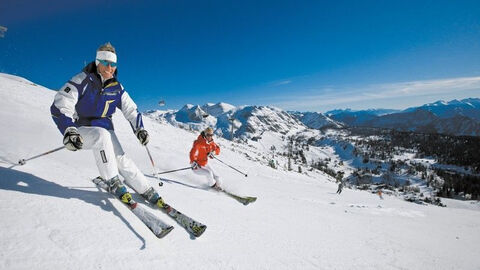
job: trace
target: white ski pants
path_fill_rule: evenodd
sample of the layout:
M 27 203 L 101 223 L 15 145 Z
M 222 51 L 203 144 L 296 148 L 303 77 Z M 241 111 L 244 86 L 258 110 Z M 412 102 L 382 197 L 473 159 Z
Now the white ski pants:
M 194 170 L 193 171 L 195 174 L 202 175 L 206 176 L 209 182 L 208 184 L 209 186 L 213 186 L 216 182 L 218 186 L 222 186 L 221 183 L 220 178 L 213 168 L 208 164 L 205 164 L 207 165 L 201 167 Z
M 110 131 L 100 127 L 85 127 L 83 126 L 78 128 L 79 133 L 83 139 L 83 149 L 92 149 L 100 175 L 105 179 L 110 179 L 120 174 L 124 178 L 126 183 L 133 188 L 137 192 L 141 194 L 145 193 L 150 186 L 144 175 L 138 168 L 131 159 L 126 156 L 114 131 Z

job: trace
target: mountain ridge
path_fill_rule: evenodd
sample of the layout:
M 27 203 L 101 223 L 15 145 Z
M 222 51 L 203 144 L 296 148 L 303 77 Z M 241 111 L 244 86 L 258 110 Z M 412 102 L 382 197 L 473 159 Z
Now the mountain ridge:
M 322 130 L 330 128 L 337 129 L 347 127 L 368 127 L 396 129 L 400 131 L 406 131 L 438 133 L 461 136 L 480 136 L 480 98 L 469 98 L 464 100 L 441 101 L 425 104 L 421 106 L 408 108 L 402 111 L 390 109 L 375 109 L 361 110 L 341 109 L 329 111 L 328 113 L 287 111 L 270 106 L 245 105 L 237 107 L 224 102 L 212 103 L 201 105 L 187 104 L 177 111 L 173 110 L 163 113 L 156 113 L 158 117 L 163 116 L 167 122 L 177 126 L 195 130 L 201 130 L 209 126 L 213 127 L 218 135 L 227 138 L 232 138 L 232 126 L 234 138 L 257 138 L 266 131 L 276 132 L 284 135 L 289 134 L 291 130 L 301 130 L 307 128 Z

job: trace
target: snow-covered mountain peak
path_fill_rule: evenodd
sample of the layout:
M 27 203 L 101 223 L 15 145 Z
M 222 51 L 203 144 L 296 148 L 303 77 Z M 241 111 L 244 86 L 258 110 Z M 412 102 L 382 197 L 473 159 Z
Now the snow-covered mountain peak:
M 204 119 L 209 116 L 199 105 L 194 105 L 188 104 L 186 105 L 180 109 L 176 115 L 176 119 L 177 121 L 186 123 L 187 122 L 194 122 L 198 123 L 200 122 L 204 122 Z
M 448 102 L 447 102 L 443 100 L 440 100 L 433 103 L 430 103 L 423 106 L 444 106 L 448 105 Z
M 148 114 L 157 118 L 162 118 L 174 125 L 189 129 L 200 130 L 208 126 L 212 126 L 215 130 L 216 134 L 225 138 L 231 138 L 233 128 L 234 137 L 247 139 L 248 138 L 257 138 L 262 135 L 265 131 L 269 131 L 280 134 L 279 136 L 293 133 L 306 128 L 300 121 L 288 113 L 276 107 L 266 106 L 249 105 L 236 107 L 227 103 L 221 102 L 215 104 L 209 103 L 202 106 L 188 104 L 184 106 L 179 110 L 175 112 Z
M 318 112 L 292 112 L 292 114 L 296 116 L 300 121 L 308 127 L 314 129 L 336 128 L 342 128 L 343 124 L 334 120 L 323 114 Z
M 423 105 L 419 107 L 415 107 L 409 108 L 402 112 L 410 112 L 418 109 L 423 110 L 429 111 L 442 119 L 446 119 L 451 118 L 457 116 L 464 116 L 475 120 L 480 122 L 480 99 L 476 98 L 471 98 L 467 99 L 459 100 L 455 99 L 447 102 L 442 100 L 436 102 Z
M 294 133 L 306 128 L 303 124 L 294 117 L 286 112 L 278 108 L 267 106 L 258 106 L 246 106 L 232 114 L 233 119 L 237 120 L 235 127 L 235 136 L 240 137 L 251 138 L 261 136 L 265 131 L 269 131 L 285 135 Z
M 480 108 L 480 98 L 466 98 L 468 99 L 463 99 L 462 102 L 464 102 L 464 103 L 476 108 Z
M 208 103 L 202 106 L 202 109 L 209 114 L 215 117 L 217 117 L 222 114 L 233 111 L 237 108 L 236 107 L 230 104 L 222 102 L 220 102 L 215 104 L 213 103 Z
M 183 110 L 181 109 L 187 110 L 191 109 L 197 105 L 190 104 L 186 104 L 180 109 Z

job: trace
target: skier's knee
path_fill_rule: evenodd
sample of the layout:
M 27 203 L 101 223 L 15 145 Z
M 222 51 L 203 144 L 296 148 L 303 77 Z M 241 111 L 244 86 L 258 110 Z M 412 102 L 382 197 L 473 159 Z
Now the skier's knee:
M 95 137 L 95 141 L 104 142 L 108 140 L 109 141 L 111 141 L 111 135 L 109 131 L 103 128 L 99 128 L 96 130 Z

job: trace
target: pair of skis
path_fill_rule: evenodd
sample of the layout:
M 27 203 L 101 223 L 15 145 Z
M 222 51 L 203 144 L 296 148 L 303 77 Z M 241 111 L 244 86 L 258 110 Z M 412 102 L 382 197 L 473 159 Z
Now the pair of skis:
M 128 203 L 122 202 L 124 204 L 149 228 L 156 237 L 162 238 L 172 231 L 174 227 L 166 223 L 150 212 L 146 210 L 144 206 L 140 205 L 136 201 L 132 199 Z M 192 235 L 195 237 L 201 236 L 207 228 L 207 226 L 193 219 L 177 210 L 165 202 L 164 207 L 159 209 L 172 218 Z M 222 189 L 213 189 L 214 191 L 226 194 L 228 196 L 245 205 L 255 202 L 257 198 L 247 196 L 245 197 L 237 195 Z M 107 193 L 108 191 L 108 185 L 100 176 L 91 181 Z M 114 194 L 109 192 L 113 196 L 118 199 Z
M 162 238 L 175 228 L 174 227 L 165 223 L 156 216 L 150 212 L 146 210 L 146 208 L 138 203 L 132 199 L 128 203 L 122 202 L 124 204 L 153 232 L 156 237 Z M 160 208 L 161 211 L 165 213 L 172 218 L 181 226 L 186 229 L 189 233 L 195 237 L 201 236 L 205 230 L 206 230 L 207 226 L 191 218 L 180 212 L 168 204 L 164 204 L 164 208 Z M 108 184 L 100 177 L 91 180 L 103 190 L 108 192 Z M 113 194 L 109 192 L 112 195 L 116 198 L 121 200 Z
M 256 201 L 258 197 L 242 196 L 235 194 L 223 189 L 211 188 L 211 190 L 221 193 L 223 193 L 229 197 L 230 197 L 243 204 L 243 205 L 247 205 Z M 159 180 L 169 182 L 171 182 L 182 183 L 176 180 L 172 180 L 164 178 L 158 178 Z M 158 186 L 162 186 L 164 182 L 160 182 Z

